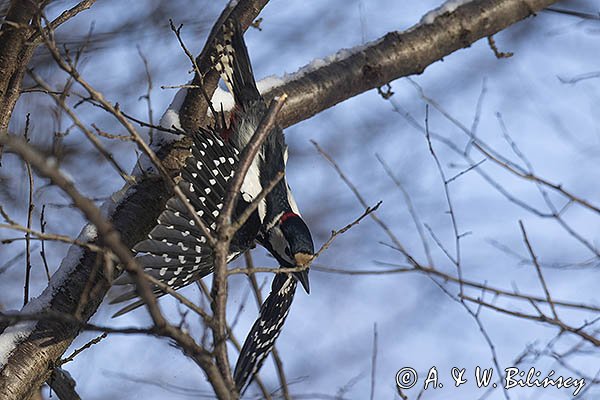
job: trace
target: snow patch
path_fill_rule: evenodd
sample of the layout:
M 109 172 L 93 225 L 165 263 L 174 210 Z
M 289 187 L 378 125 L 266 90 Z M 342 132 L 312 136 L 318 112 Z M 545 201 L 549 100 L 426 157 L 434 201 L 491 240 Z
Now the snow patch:
M 233 109 L 234 103 L 234 99 L 231 93 L 227 92 L 218 86 L 217 87 L 212 97 L 211 102 L 213 107 L 218 114 L 221 110 L 226 111 Z M 212 115 L 210 109 L 207 111 L 208 115 Z
M 179 111 L 184 101 L 187 94 L 187 88 L 180 88 L 174 97 L 173 100 L 161 118 L 159 123 L 161 127 L 168 129 L 182 129 L 179 116 Z M 165 132 L 159 132 L 159 135 L 166 135 L 175 136 Z
M 260 92 L 264 93 L 276 87 L 281 86 L 289 82 L 300 78 L 319 69 L 334 63 L 340 62 L 362 52 L 369 47 L 378 45 L 383 39 L 381 38 L 374 41 L 366 43 L 347 49 L 341 49 L 334 54 L 326 57 L 313 59 L 310 63 L 300 68 L 296 72 L 290 73 L 285 73 L 283 77 L 269 76 L 265 78 L 257 83 Z
M 8 327 L 4 331 L 0 336 L 0 368 L 3 368 L 12 353 L 15 349 L 18 343 L 27 338 L 34 328 L 37 323 L 34 321 L 24 321 Z
M 161 117 L 159 124 L 163 128 L 171 130 L 183 130 L 181 124 L 179 113 L 187 94 L 187 88 L 181 88 L 176 93 L 171 103 Z M 157 130 L 154 134 L 153 141 L 149 147 L 155 152 L 168 144 L 175 142 L 181 139 L 184 135 Z M 146 154 L 142 154 L 139 158 L 133 170 L 132 174 L 139 177 L 145 174 L 157 172 L 152 162 Z M 115 194 L 120 193 L 122 196 L 128 188 L 127 186 Z
M 282 78 L 274 75 L 272 75 L 264 78 L 257 82 L 257 87 L 260 93 L 264 93 L 275 87 L 283 85 L 285 82 Z
M 0 335 L 0 369 L 4 367 L 11 355 L 19 344 L 28 337 L 34 330 L 38 321 L 22 321 L 6 328 Z M 59 287 L 62 282 L 61 278 L 67 274 L 61 274 L 62 267 L 52 276 L 50 284 L 39 297 L 31 299 L 22 309 L 20 313 L 25 314 L 34 314 L 39 313 L 48 307 L 50 301 L 55 292 L 55 288 Z M 80 250 L 78 246 L 72 245 L 69 252 L 76 247 Z M 82 231 L 78 238 L 82 237 L 84 232 Z M 12 314 L 20 314 L 17 311 Z M 61 279 L 61 283 L 56 281 Z
M 449 0 L 444 2 L 441 6 L 429 12 L 422 17 L 420 23 L 422 25 L 432 24 L 437 17 L 447 13 L 450 13 L 456 10 L 458 7 L 463 5 L 472 1 L 473 0 Z
M 282 79 L 282 84 L 299 78 L 318 69 L 325 67 L 333 63 L 340 62 L 352 56 L 361 52 L 370 47 L 375 46 L 383 40 L 381 38 L 374 41 L 362 44 L 349 49 L 341 49 L 334 54 L 321 59 L 319 58 L 315 59 L 292 74 L 285 73 Z

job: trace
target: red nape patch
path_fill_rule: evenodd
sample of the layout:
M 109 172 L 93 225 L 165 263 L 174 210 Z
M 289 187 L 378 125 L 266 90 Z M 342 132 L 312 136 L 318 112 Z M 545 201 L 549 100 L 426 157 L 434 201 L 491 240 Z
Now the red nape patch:
M 230 127 L 223 129 L 220 133 L 221 138 L 226 142 L 229 143 L 231 134 L 232 132 L 231 125 Z
M 287 212 L 282 215 L 280 219 L 280 223 L 282 223 L 286 220 L 292 217 L 298 217 L 298 215 L 292 212 Z
M 229 114 L 229 123 L 220 133 L 221 138 L 228 143 L 230 142 L 231 135 L 233 132 L 233 128 L 235 116 L 235 110 L 236 112 L 239 108 L 236 104 L 233 109 Z

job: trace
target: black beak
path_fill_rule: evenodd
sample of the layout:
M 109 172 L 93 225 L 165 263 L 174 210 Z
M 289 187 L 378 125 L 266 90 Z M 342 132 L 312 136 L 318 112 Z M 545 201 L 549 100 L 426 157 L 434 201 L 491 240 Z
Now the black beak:
M 309 272 L 308 268 L 302 271 L 294 273 L 294 275 L 302 285 L 307 294 L 310 294 L 310 289 L 308 273 Z M 296 253 L 294 257 L 297 267 L 302 267 L 308 264 L 312 260 L 313 256 L 309 254 L 301 253 Z
M 298 281 L 299 281 L 306 292 L 308 294 L 310 294 L 310 288 L 308 274 L 308 269 L 303 271 L 294 273 L 294 275 Z

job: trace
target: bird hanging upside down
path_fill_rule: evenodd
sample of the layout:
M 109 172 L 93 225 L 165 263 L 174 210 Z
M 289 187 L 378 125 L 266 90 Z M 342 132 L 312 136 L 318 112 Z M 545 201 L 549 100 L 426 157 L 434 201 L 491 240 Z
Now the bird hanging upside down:
M 178 184 L 198 216 L 214 234 L 217 230 L 217 219 L 223 205 L 228 183 L 236 172 L 239 154 L 249 142 L 260 122 L 267 112 L 267 105 L 257 89 L 242 31 L 236 22 L 230 20 L 223 25 L 222 33 L 216 41 L 211 59 L 216 69 L 234 97 L 235 103 L 229 125 L 188 133 L 193 139 L 190 154 L 180 174 Z M 136 258 L 146 273 L 176 290 L 195 282 L 214 271 L 214 253 L 205 236 L 179 198 L 172 196 L 147 239 L 135 245 Z M 310 231 L 301 216 L 292 193 L 284 176 L 268 194 L 234 236 L 231 242 L 227 262 L 231 261 L 252 247 L 256 241 L 266 248 L 284 268 L 306 267 L 314 255 L 314 247 Z M 286 318 L 295 293 L 297 281 L 309 292 L 308 268 L 292 274 L 275 274 L 271 292 L 261 308 L 259 316 L 246 339 L 236 365 L 234 374 L 237 390 L 243 391 L 270 352 Z M 287 161 L 287 149 L 282 128 L 275 126 L 269 133 L 253 161 L 243 182 L 240 195 L 234 211 L 233 220 L 237 219 L 264 188 L 275 179 L 280 172 L 284 172 Z M 143 305 L 133 290 L 115 298 L 111 304 L 137 299 L 113 315 L 121 315 Z M 124 274 L 116 280 L 116 284 L 132 283 L 131 277 Z M 153 287 L 156 297 L 166 294 L 159 288 Z

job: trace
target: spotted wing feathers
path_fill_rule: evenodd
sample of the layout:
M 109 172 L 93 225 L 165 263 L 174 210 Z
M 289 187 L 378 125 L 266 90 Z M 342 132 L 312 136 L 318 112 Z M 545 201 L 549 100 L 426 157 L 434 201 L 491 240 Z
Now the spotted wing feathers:
M 156 225 L 146 239 L 135 245 L 133 250 L 138 253 L 136 258 L 147 273 L 176 290 L 193 282 L 211 273 L 214 268 L 213 252 L 202 231 L 179 198 L 174 195 L 167 203 L 166 208 L 159 217 Z M 191 156 L 187 159 L 178 184 L 198 216 L 211 231 L 215 231 L 217 218 L 222 207 L 228 181 L 233 177 L 238 161 L 238 151 L 230 145 L 225 143 L 212 131 L 203 130 L 195 136 L 191 151 Z M 114 298 L 111 303 L 123 302 L 138 297 L 134 290 Z M 118 311 L 115 316 L 121 315 L 144 304 L 139 300 Z M 123 274 L 114 283 L 123 284 L 133 283 L 127 274 Z M 156 286 L 153 292 L 160 297 L 165 293 Z

